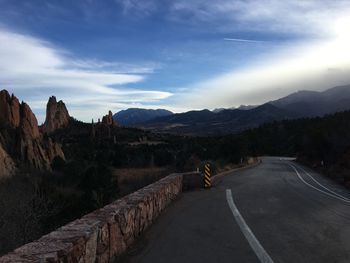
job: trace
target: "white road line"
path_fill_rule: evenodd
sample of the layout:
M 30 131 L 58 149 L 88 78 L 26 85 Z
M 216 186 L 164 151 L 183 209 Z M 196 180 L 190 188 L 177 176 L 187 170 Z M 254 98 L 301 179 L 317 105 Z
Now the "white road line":
M 339 197 L 339 196 L 326 192 L 310 184 L 303 179 L 300 175 L 296 168 L 292 165 L 288 163 L 289 166 L 293 168 L 296 173 L 298 177 L 303 183 L 312 188 L 320 192 L 329 196 L 337 199 L 350 204 L 350 201 Z
M 246 223 L 244 219 L 241 215 L 233 200 L 232 195 L 232 193 L 230 189 L 226 189 L 226 198 L 229 206 L 236 221 L 248 242 L 258 258 L 259 258 L 260 262 L 265 263 L 273 263 L 273 261 L 257 239 L 249 227 Z
M 304 169 L 302 167 L 298 166 L 295 167 L 297 167 L 303 171 L 305 173 L 316 183 L 321 187 L 326 190 L 339 197 L 348 201 L 350 201 L 350 199 L 346 197 L 341 195 L 341 194 L 335 192 L 323 185 L 319 182 L 310 174 Z

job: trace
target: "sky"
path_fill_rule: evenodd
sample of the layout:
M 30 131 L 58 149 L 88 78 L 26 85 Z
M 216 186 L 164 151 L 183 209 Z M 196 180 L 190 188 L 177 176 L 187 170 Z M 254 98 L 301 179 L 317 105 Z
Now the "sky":
M 259 104 L 282 97 L 298 90 L 324 90 L 335 86 L 350 84 L 350 1 L 322 0 L 200 0 L 38 0 L 34 1 L 20 0 L 0 0 L 0 89 L 6 89 L 30 105 L 40 122 L 44 122 L 46 104 L 49 97 L 53 95 L 66 103 L 71 116 L 84 121 L 100 118 L 110 110 L 114 112 L 131 107 L 154 108 L 163 108 L 178 112 L 192 110 L 236 107 L 240 105 Z

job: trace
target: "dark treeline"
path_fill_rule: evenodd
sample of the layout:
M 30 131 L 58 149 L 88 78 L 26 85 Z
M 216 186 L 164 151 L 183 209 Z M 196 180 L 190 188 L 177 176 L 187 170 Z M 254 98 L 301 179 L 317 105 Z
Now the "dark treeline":
M 287 156 L 296 156 L 298 160 L 321 171 L 331 177 L 343 183 L 348 184 L 350 180 L 349 168 L 350 152 L 350 111 L 345 111 L 322 117 L 293 120 L 288 120 L 266 124 L 254 129 L 248 130 L 240 134 L 209 138 L 196 138 L 201 146 L 208 152 L 206 158 L 212 159 L 221 158 L 226 158 L 228 161 L 237 162 L 239 157 L 248 155 L 255 156 L 264 155 Z

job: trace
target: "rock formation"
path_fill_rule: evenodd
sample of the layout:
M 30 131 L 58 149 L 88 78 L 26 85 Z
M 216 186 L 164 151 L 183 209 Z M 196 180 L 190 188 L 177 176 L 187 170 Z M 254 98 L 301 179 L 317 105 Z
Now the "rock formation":
M 0 177 L 6 175 L 12 174 L 15 169 L 15 164 L 16 162 L 21 164 L 21 166 L 25 165 L 42 170 L 49 170 L 52 161 L 57 155 L 63 159 L 65 159 L 64 154 L 59 144 L 52 141 L 51 138 L 45 137 L 40 133 L 37 120 L 34 114 L 26 103 L 22 102 L 21 105 L 18 100 L 13 94 L 11 97 L 5 89 L 0 92 L 0 167 Z
M 34 114 L 30 108 L 26 103 L 22 102 L 20 106 L 20 123 L 21 137 L 24 139 L 35 139 L 39 137 L 40 136 L 37 119 L 36 118 Z
M 15 164 L 11 157 L 9 156 L 3 148 L 0 142 L 0 178 L 11 176 L 15 171 Z
M 44 124 L 42 128 L 43 132 L 48 133 L 48 134 L 53 132 L 58 129 L 66 127 L 69 124 L 70 118 L 68 111 L 65 105 L 62 100 L 61 100 L 57 102 L 56 97 L 52 96 L 49 100 L 47 104 L 46 115 L 46 119 Z
M 1 92 L 0 90 L 0 121 L 14 128 L 19 126 L 20 122 L 20 104 L 18 100 L 14 95 L 10 96 L 8 92 L 6 90 L 2 90 Z
M 108 115 L 103 116 L 102 121 L 103 124 L 108 125 L 116 125 L 116 123 L 113 119 L 113 115 L 111 111 L 109 111 Z

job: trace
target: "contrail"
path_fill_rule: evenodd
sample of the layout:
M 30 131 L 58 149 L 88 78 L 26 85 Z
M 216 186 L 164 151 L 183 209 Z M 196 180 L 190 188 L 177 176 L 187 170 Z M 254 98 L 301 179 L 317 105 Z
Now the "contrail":
M 225 41 L 229 41 L 242 42 L 257 43 L 261 43 L 266 41 L 254 40 L 245 39 L 231 38 L 224 38 Z

